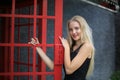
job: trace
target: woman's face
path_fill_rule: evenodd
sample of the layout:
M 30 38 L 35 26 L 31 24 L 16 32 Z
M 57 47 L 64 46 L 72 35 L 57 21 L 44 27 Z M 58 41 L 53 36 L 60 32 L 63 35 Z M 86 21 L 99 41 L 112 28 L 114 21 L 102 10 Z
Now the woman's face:
M 81 31 L 79 23 L 75 21 L 73 21 L 69 23 L 69 31 L 70 35 L 73 39 L 73 40 L 77 41 L 80 40 L 81 36 Z

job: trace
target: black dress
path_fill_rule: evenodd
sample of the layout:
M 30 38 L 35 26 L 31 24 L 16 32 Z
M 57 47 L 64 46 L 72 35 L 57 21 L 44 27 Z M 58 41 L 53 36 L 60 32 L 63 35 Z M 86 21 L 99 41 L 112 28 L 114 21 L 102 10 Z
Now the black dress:
M 73 73 L 68 75 L 67 73 L 66 75 L 66 71 L 65 73 L 65 77 L 64 80 L 86 80 L 86 76 L 88 69 L 90 61 L 90 60 L 91 59 L 87 58 L 81 67 L 80 67 Z M 70 56 L 71 60 L 73 60 L 73 59 L 78 53 L 78 52 L 82 45 L 79 47 L 79 48 L 72 52 L 72 50 Z M 65 70 L 65 68 L 63 65 L 64 69 L 64 72 Z

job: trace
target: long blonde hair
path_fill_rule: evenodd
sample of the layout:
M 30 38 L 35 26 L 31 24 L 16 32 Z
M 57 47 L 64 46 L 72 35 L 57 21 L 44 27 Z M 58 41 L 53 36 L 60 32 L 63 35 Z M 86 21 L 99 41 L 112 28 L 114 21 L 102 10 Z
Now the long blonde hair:
M 79 23 L 81 29 L 83 34 L 81 34 L 81 41 L 82 43 L 86 41 L 90 42 L 92 44 L 93 48 L 91 54 L 92 52 L 92 55 L 89 67 L 86 77 L 87 78 L 93 73 L 94 65 L 94 56 L 95 50 L 93 41 L 92 32 L 92 31 L 85 19 L 82 17 L 77 15 L 73 17 L 68 21 L 67 26 L 68 42 L 70 46 L 71 48 L 73 44 L 73 41 L 69 33 L 69 26 L 70 22 L 75 21 Z

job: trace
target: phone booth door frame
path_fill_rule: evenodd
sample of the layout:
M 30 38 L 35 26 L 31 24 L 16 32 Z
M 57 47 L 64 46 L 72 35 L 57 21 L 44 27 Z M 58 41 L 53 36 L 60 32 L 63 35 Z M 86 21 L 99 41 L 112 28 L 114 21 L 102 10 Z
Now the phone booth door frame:
M 20 78 L 16 78 L 14 77 L 20 76 L 32 76 L 32 80 L 46 80 L 46 76 L 44 75 L 48 74 L 47 75 L 51 74 L 54 76 L 54 80 L 62 80 L 62 73 L 63 55 L 63 49 L 59 39 L 59 36 L 62 36 L 62 27 L 63 9 L 63 0 L 54 0 L 55 9 L 54 10 L 54 15 L 51 16 L 47 15 L 48 1 L 49 0 L 42 0 L 39 2 L 39 0 L 31 0 L 30 1 L 25 3 L 22 5 L 17 5 L 16 2 L 18 0 L 11 0 L 11 11 L 10 9 L 7 14 L 7 8 L 6 9 L 6 13 L 0 13 L 0 18 L 10 18 L 5 20 L 5 23 L 1 23 L 0 26 L 4 26 L 5 28 L 0 27 L 0 29 L 1 31 L 4 30 L 3 32 L 0 32 L 2 36 L 0 36 L 0 54 L 1 52 L 0 60 L 0 64 L 3 66 L 0 66 L 0 79 L 5 80 L 20 80 Z M 41 62 L 38 66 L 41 68 L 41 72 L 37 72 L 36 69 L 36 50 L 35 48 L 37 47 L 26 43 L 15 43 L 15 32 L 16 18 L 24 18 L 33 19 L 33 33 L 32 37 L 37 37 L 37 19 L 41 19 L 40 25 L 41 23 L 42 27 L 41 29 L 40 27 L 41 33 L 39 38 L 41 38 L 41 43 L 36 46 L 38 46 L 40 46 L 46 53 L 46 47 L 54 47 L 54 70 L 51 72 L 46 72 L 46 66 L 43 62 L 44 61 L 39 61 Z M 32 70 L 31 72 L 15 72 L 14 67 L 15 69 L 14 63 L 15 65 L 15 47 L 29 47 L 33 49 Z M 54 21 L 54 43 L 52 44 L 47 44 L 46 41 L 47 43 L 46 39 L 47 19 L 53 19 Z M 20 7 L 27 5 L 31 5 L 30 2 L 31 1 L 33 2 L 33 11 L 32 9 L 33 15 L 29 14 L 31 15 L 20 14 L 16 14 L 16 10 L 19 6 Z M 40 15 L 37 14 L 38 1 L 39 3 L 40 3 L 42 8 L 40 11 L 41 11 Z M 19 38 L 20 29 L 19 27 L 18 30 L 18 36 Z M 28 56 L 30 52 L 30 49 L 28 49 Z M 20 48 L 18 48 L 18 53 L 20 52 Z M 29 38 L 28 41 L 29 41 L 31 36 L 29 34 Z M 20 62 L 18 62 L 16 63 L 20 65 Z M 37 78 L 38 74 L 40 76 L 42 76 Z M 31 80 L 30 77 L 27 79 L 30 80 Z M 18 23 L 18 25 L 22 25 L 20 24 Z M 28 65 L 29 67 L 29 64 L 25 64 Z M 29 25 L 28 23 L 27 25 Z M 18 21 L 19 23 L 19 20 Z M 3 34 L 4 33 L 6 34 Z M 5 50 L 2 50 L 3 49 Z M 19 59 L 19 56 L 18 57 Z

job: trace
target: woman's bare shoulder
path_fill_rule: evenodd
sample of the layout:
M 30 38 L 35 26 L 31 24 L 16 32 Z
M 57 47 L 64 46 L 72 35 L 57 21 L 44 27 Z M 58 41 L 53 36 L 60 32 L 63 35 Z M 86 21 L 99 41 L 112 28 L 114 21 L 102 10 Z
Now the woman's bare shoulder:
M 87 48 L 92 49 L 92 47 L 93 47 L 91 43 L 87 42 L 84 42 L 83 47 Z

